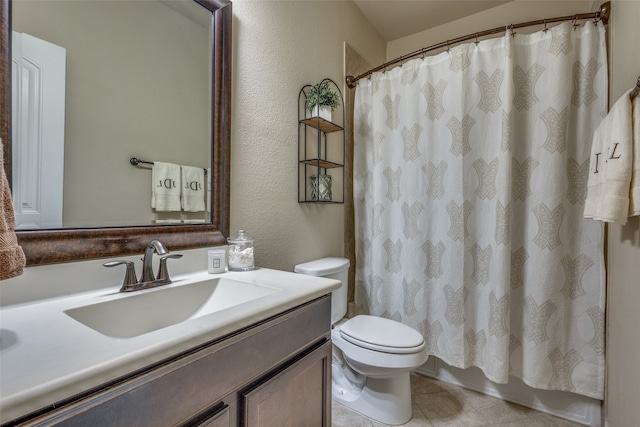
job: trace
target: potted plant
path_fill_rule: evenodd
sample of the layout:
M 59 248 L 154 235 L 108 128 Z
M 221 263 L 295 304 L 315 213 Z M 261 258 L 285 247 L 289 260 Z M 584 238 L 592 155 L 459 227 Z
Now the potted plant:
M 306 104 L 307 109 L 311 112 L 311 117 L 316 117 L 318 116 L 326 120 L 331 121 L 331 111 L 340 106 L 340 98 L 338 94 L 330 89 L 328 80 L 323 80 L 323 81 L 311 87 L 307 95 Z

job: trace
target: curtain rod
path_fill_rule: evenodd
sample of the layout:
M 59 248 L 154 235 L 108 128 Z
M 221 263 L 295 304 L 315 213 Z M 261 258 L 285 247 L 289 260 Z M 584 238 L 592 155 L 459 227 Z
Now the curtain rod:
M 630 94 L 630 97 L 632 101 L 640 94 L 640 75 L 637 80 L 636 86 L 635 86 Z
M 365 78 L 378 71 L 383 70 L 390 66 L 398 63 L 402 63 L 407 60 L 437 49 L 449 47 L 455 44 L 474 39 L 478 42 L 478 38 L 507 31 L 509 30 L 513 33 L 514 29 L 537 25 L 545 25 L 551 23 L 567 21 L 574 21 L 590 19 L 601 20 L 605 26 L 608 22 L 610 14 L 610 2 L 606 2 L 601 5 L 598 11 L 567 16 L 551 18 L 503 26 L 470 34 L 435 44 L 404 55 L 385 63 L 366 72 L 356 77 L 350 76 L 345 77 L 348 88 L 354 88 L 358 80 Z

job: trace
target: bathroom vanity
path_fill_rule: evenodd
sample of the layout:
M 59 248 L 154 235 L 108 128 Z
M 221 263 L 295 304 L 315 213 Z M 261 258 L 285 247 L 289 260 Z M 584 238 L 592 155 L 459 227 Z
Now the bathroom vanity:
M 331 390 L 330 293 L 341 282 L 266 269 L 258 269 L 253 272 L 220 274 L 232 287 L 242 283 L 273 289 L 268 293 L 224 307 L 211 305 L 209 300 L 237 298 L 204 272 L 190 275 L 165 288 L 176 302 L 174 293 L 189 301 L 187 291 L 214 280 L 215 290 L 188 319 L 152 330 L 144 329 L 122 336 L 121 329 L 126 326 L 127 308 L 121 301 L 131 302 L 143 312 L 146 306 L 162 306 L 162 289 L 145 290 L 138 300 L 130 300 L 132 296 L 102 289 L 70 297 L 54 298 L 37 303 L 2 307 L 1 315 L 3 339 L 9 330 L 15 338 L 3 344 L 0 383 L 0 409 L 3 425 L 124 426 L 240 426 L 306 425 L 329 426 L 331 422 Z M 101 329 L 103 320 L 99 320 L 101 304 L 114 310 L 112 329 Z M 87 307 L 94 316 L 73 318 L 70 313 Z M 57 327 L 66 330 L 63 337 L 47 338 Z M 46 326 L 39 322 L 47 310 L 54 312 Z M 31 331 L 32 322 L 38 323 L 45 332 Z M 23 323 L 17 320 L 18 313 L 25 318 Z M 119 327 L 117 317 L 126 318 Z
M 69 399 L 57 409 L 55 404 L 41 410 L 42 414 L 29 420 L 23 425 L 104 426 L 226 426 L 308 425 L 329 426 L 331 417 L 330 373 L 331 345 L 328 339 L 330 300 L 325 296 L 265 321 L 158 363 Z

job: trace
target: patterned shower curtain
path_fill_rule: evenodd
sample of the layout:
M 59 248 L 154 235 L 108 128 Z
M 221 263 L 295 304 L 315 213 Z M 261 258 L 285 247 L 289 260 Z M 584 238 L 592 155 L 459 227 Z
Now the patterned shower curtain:
M 602 400 L 604 384 L 604 325 L 605 279 L 602 224 L 582 217 L 592 134 L 607 110 L 607 69 L 604 26 L 591 22 L 576 28 L 570 22 L 530 35 L 517 34 L 460 46 L 432 57 L 415 59 L 389 71 L 359 81 L 356 92 L 354 127 L 354 195 L 356 226 L 356 310 L 398 320 L 423 332 L 430 354 L 457 368 L 479 367 L 490 381 L 505 383 L 512 374 L 534 388 L 570 391 Z

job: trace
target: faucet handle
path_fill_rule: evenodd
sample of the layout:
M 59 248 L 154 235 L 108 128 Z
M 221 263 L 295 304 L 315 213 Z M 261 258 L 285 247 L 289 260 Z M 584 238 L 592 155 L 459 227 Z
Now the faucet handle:
M 138 284 L 137 276 L 135 270 L 135 264 L 130 261 L 125 261 L 119 260 L 117 261 L 112 261 L 104 263 L 103 262 L 103 266 L 108 267 L 113 267 L 119 265 L 126 265 L 126 271 L 125 276 L 120 292 L 126 292 L 134 290 L 134 286 Z
M 181 254 L 170 254 L 164 256 L 160 258 L 160 263 L 156 280 L 161 284 L 168 284 L 172 282 L 169 276 L 167 265 L 167 259 L 171 258 L 176 259 L 180 259 L 183 255 Z

